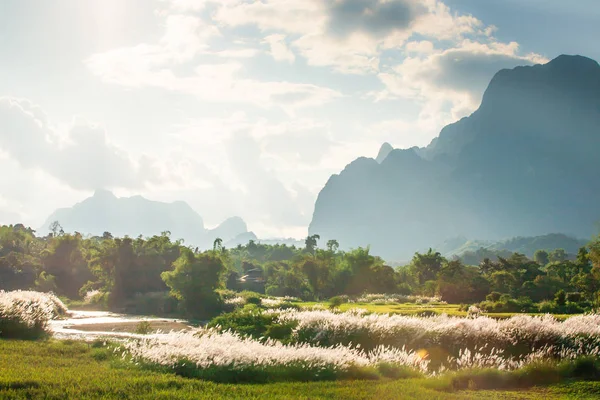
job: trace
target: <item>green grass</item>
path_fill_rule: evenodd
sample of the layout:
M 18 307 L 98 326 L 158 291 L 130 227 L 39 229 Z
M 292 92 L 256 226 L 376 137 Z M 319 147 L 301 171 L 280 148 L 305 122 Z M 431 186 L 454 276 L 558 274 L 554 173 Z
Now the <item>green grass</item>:
M 86 343 L 71 341 L 43 341 L 37 342 L 0 340 L 0 399 L 95 399 L 99 398 L 140 399 L 376 399 L 380 400 L 395 399 L 486 399 L 491 400 L 508 399 L 591 399 L 600 397 L 600 384 L 596 382 L 575 382 L 528 390 L 488 391 L 465 390 L 457 391 L 452 388 L 452 376 L 441 379 L 413 379 L 366 381 L 340 381 L 328 382 L 259 384 L 222 384 L 180 377 L 170 373 L 161 373 L 142 370 L 131 364 L 123 362 L 106 349 Z
M 424 312 L 432 311 L 438 314 L 446 314 L 450 316 L 454 316 L 463 317 L 467 316 L 467 311 L 459 311 L 460 305 L 456 304 L 432 304 L 434 305 L 409 303 L 399 304 L 387 304 L 355 303 L 343 303 L 338 309 L 341 311 L 347 311 L 354 308 L 365 308 L 368 312 L 384 314 L 413 315 L 418 315 Z M 481 314 L 495 318 L 509 318 L 515 315 L 521 315 L 524 313 L 484 313 Z M 326 302 L 297 302 L 296 304 L 302 307 L 310 307 L 318 305 L 328 308 L 329 304 Z M 555 314 L 553 316 L 561 321 L 573 315 Z M 542 313 L 525 313 L 527 315 L 545 315 Z

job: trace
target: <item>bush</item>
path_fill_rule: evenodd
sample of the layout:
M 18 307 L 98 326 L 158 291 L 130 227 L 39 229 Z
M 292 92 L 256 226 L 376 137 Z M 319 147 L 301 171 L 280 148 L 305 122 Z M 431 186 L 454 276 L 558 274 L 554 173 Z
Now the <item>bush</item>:
M 558 306 L 564 306 L 566 303 L 566 295 L 565 291 L 561 289 L 555 294 L 555 301 Z
M 300 310 L 302 308 L 297 304 L 296 304 L 289 302 L 284 302 L 278 306 L 278 309 L 285 310 L 292 309 L 296 310 Z
M 228 289 L 219 289 L 215 291 L 220 295 L 223 300 L 231 299 L 237 297 L 238 295 L 238 293 L 236 291 Z
M 251 304 L 246 306 L 240 310 L 218 316 L 212 319 L 207 326 L 209 328 L 215 328 L 221 331 L 232 331 L 244 336 L 251 337 L 257 339 L 264 337 L 284 341 L 289 341 L 291 337 L 293 328 L 296 324 L 295 322 L 281 323 L 277 323 L 277 315 L 272 313 L 265 313 L 255 305 Z
M 574 360 L 568 360 L 560 362 L 542 361 L 535 362 L 513 371 L 503 371 L 495 369 L 477 369 L 461 371 L 453 374 L 450 379 L 450 385 L 452 390 L 475 390 L 514 389 L 553 384 L 567 380 L 575 379 L 596 381 L 600 379 L 600 362 L 597 358 L 589 357 L 581 357 Z
M 556 304 L 554 302 L 550 301 L 543 301 L 539 303 L 538 308 L 538 309 L 540 313 L 553 313 L 556 308 Z
M 251 304 L 260 305 L 261 303 L 261 297 L 255 296 L 249 296 L 245 298 L 247 299 L 246 300 L 247 304 Z
M 347 301 L 343 297 L 339 296 L 334 296 L 336 297 L 332 297 L 329 301 L 329 308 L 332 309 L 338 308 L 340 306 Z
M 146 335 L 144 334 L 149 334 L 152 330 L 150 322 L 146 321 L 147 320 L 142 320 L 136 325 L 135 332 L 137 334 L 141 334 Z
M 47 316 L 38 310 L 32 310 L 32 306 L 19 301 L 8 307 L 0 305 L 0 338 L 9 339 L 14 339 L 33 340 L 45 337 L 49 335 L 47 328 L 48 322 Z
M 486 296 L 486 300 L 490 302 L 497 302 L 499 301 L 502 294 L 498 292 L 491 292 Z
M 584 312 L 584 310 L 579 304 L 571 302 L 570 302 L 561 308 L 560 312 L 567 314 L 579 314 Z
M 48 327 L 48 323 L 50 319 L 65 315 L 67 311 L 66 307 L 57 297 L 52 294 L 29 291 L 16 291 L 8 292 L 0 291 L 0 338 L 25 339 L 38 339 L 49 335 Z
M 257 292 L 246 290 L 244 290 L 237 295 L 246 299 L 253 297 L 263 298 L 263 295 Z
M 577 292 L 566 293 L 566 300 L 567 302 L 578 303 L 582 301 L 583 299 L 583 297 L 581 293 Z
M 537 309 L 533 303 L 532 300 L 527 297 L 521 297 L 518 299 L 513 299 L 506 295 L 501 295 L 500 300 L 495 302 L 489 301 L 482 302 L 477 306 L 481 309 L 491 313 L 516 313 L 537 311 Z
M 123 305 L 124 311 L 134 314 L 143 315 L 173 315 L 177 313 L 179 303 L 178 299 L 168 293 L 170 292 L 150 292 L 146 293 L 138 293 L 131 299 L 126 301 Z

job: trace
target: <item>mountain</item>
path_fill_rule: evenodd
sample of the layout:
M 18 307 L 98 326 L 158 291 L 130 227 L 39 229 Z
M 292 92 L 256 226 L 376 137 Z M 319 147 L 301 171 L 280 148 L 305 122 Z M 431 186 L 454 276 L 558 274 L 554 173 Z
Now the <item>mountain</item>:
M 128 235 L 132 237 L 157 235 L 164 231 L 170 231 L 172 238 L 177 239 L 184 238 L 185 242 L 202 248 L 211 248 L 215 238 L 220 237 L 226 242 L 247 231 L 246 223 L 239 217 L 230 218 L 212 230 L 205 229 L 202 217 L 198 214 L 186 203 L 182 201 L 167 203 L 149 200 L 141 196 L 125 197 L 118 198 L 112 192 L 105 190 L 97 190 L 93 196 L 69 208 L 58 209 L 48 217 L 45 223 L 38 231 L 44 233 L 52 222 L 58 221 L 66 232 L 76 231 L 85 234 L 101 235 L 106 230 L 115 236 L 123 236 Z
M 385 142 L 381 147 L 375 160 L 380 164 L 385 160 L 385 159 L 394 149 L 389 143 Z
M 572 237 L 562 234 L 549 234 L 545 235 L 530 237 L 516 237 L 509 239 L 497 241 L 469 240 L 465 238 L 457 238 L 454 242 L 455 248 L 440 246 L 436 246 L 436 249 L 442 253 L 445 257 L 450 258 L 454 256 L 461 256 L 468 252 L 475 252 L 481 248 L 493 251 L 504 251 L 523 254 L 531 258 L 537 250 L 545 250 L 550 251 L 562 248 L 569 254 L 573 255 L 577 253 L 580 247 L 585 246 L 589 241 Z M 452 242 L 452 240 L 445 242 L 448 243 Z
M 252 240 L 256 242 L 258 239 L 254 232 L 245 232 L 237 235 L 233 238 L 224 243 L 225 248 L 234 248 L 238 246 L 239 245 L 246 245 Z
M 412 252 L 458 236 L 473 237 L 494 241 L 507 237 L 544 235 L 550 232 L 561 232 L 574 237 L 590 237 L 595 231 L 595 223 L 600 220 L 600 156 L 600 67 L 596 61 L 584 57 L 563 55 L 546 64 L 499 71 L 490 82 L 478 110 L 468 117 L 446 127 L 426 148 L 394 149 L 379 163 L 374 159 L 362 157 L 352 162 L 339 174 L 332 176 L 319 194 L 308 234 L 319 234 L 322 240 L 337 239 L 344 248 L 370 245 L 375 253 L 392 260 L 409 259 Z

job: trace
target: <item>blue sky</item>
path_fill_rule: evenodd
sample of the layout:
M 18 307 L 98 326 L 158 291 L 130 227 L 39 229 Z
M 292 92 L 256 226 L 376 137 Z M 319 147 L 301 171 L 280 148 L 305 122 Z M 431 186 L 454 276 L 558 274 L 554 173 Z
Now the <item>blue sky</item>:
M 384 140 L 399 148 L 427 145 L 443 126 L 475 111 L 489 80 L 498 69 L 543 62 L 562 54 L 581 54 L 599 60 L 600 9 L 595 0 L 568 2 L 549 0 L 221 0 L 122 0 L 57 1 L 7 0 L 0 3 L 0 153 L 0 186 L 0 223 L 24 222 L 37 228 L 54 208 L 69 206 L 91 195 L 96 188 L 107 188 L 122 196 L 140 194 L 159 201 L 186 200 L 211 226 L 234 214 L 242 217 L 259 236 L 304 236 L 317 195 L 329 177 L 358 156 L 375 156 Z

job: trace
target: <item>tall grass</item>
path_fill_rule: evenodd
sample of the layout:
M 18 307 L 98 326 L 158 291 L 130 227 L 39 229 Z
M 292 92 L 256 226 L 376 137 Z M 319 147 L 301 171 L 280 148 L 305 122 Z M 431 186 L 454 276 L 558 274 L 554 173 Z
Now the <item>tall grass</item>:
M 399 348 L 405 347 L 413 350 L 439 348 L 456 358 L 463 349 L 478 349 L 488 353 L 494 349 L 503 349 L 508 356 L 523 356 L 543 348 L 552 348 L 557 355 L 562 351 L 574 351 L 580 354 L 598 354 L 600 350 L 600 314 L 590 314 L 571 317 L 562 322 L 549 315 L 541 316 L 518 315 L 502 320 L 479 316 L 467 318 L 443 316 L 421 317 L 379 314 L 367 314 L 363 311 L 355 309 L 341 313 L 328 310 L 319 310 L 301 311 L 290 309 L 267 311 L 278 315 L 278 321 L 285 324 L 294 323 L 293 338 L 294 342 L 325 346 L 341 344 L 350 346 L 358 345 L 367 350 L 383 345 Z
M 218 332 L 210 329 L 196 332 L 182 332 L 129 339 L 119 349 L 122 357 L 144 367 L 161 371 L 173 371 L 179 375 L 221 382 L 234 382 L 305 381 L 353 378 L 368 379 L 384 376 L 393 377 L 435 376 L 451 371 L 468 371 L 476 369 L 493 369 L 499 371 L 516 371 L 532 365 L 556 365 L 562 361 L 580 359 L 583 355 L 573 350 L 561 350 L 559 355 L 554 347 L 546 347 L 517 357 L 509 355 L 498 349 L 461 349 L 456 357 L 446 353 L 441 357 L 423 349 L 419 351 L 381 346 L 366 351 L 357 346 L 352 347 L 339 344 L 331 347 L 321 347 L 308 344 L 286 344 L 273 340 L 257 340 L 230 332 Z M 592 359 L 598 360 L 597 350 Z
M 340 345 L 326 348 L 304 344 L 286 345 L 274 340 L 259 340 L 241 337 L 235 333 L 206 330 L 195 332 L 173 332 L 169 334 L 143 337 L 127 341 L 121 349 L 124 357 L 130 357 L 134 362 L 150 367 L 168 368 L 181 375 L 226 382 L 248 381 L 327 380 L 349 377 L 367 378 L 376 374 L 372 369 L 381 364 L 392 364 L 397 367 L 408 367 L 414 373 L 427 371 L 428 361 L 415 352 L 381 347 L 369 352 Z
M 48 324 L 49 320 L 66 314 L 67 310 L 65 306 L 57 297 L 52 294 L 29 291 L 12 291 L 10 292 L 0 291 L 0 338 L 37 339 L 49 335 Z

